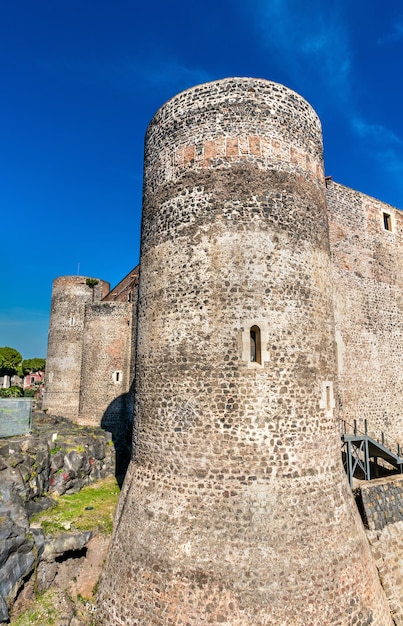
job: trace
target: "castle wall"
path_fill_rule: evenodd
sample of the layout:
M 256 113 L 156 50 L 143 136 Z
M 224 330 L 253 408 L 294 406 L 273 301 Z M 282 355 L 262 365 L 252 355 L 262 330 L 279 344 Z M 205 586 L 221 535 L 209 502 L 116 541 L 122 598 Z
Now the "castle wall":
M 133 304 L 125 302 L 103 302 L 95 304 L 87 305 L 85 311 L 83 346 L 83 352 L 80 387 L 80 422 L 91 425 L 100 425 L 109 407 L 110 421 L 113 414 L 119 414 L 118 399 L 128 393 L 131 382 L 130 378 L 132 353 L 131 348 L 131 342 L 133 326 Z M 114 402 L 115 408 L 109 406 Z
M 105 430 L 111 432 L 116 453 L 116 470 L 118 476 L 124 473 L 130 458 L 133 414 L 133 390 L 132 386 L 134 362 L 135 316 L 136 297 L 134 302 L 111 302 L 105 301 L 95 304 L 86 305 L 85 312 L 82 361 L 80 387 L 79 423 L 97 426 L 101 425 Z
M 103 299 L 103 301 L 134 302 L 137 296 L 138 283 L 139 271 L 139 266 L 137 266 L 123 278 Z
M 337 418 L 333 302 L 320 121 L 312 109 L 300 96 L 280 85 L 255 79 L 229 79 L 196 87 L 172 99 L 158 111 L 147 131 L 136 360 L 134 457 L 127 476 L 118 511 L 112 546 L 100 586 L 98 624 L 225 624 L 235 626 L 255 624 L 304 625 L 391 624 L 389 612 L 341 464 L 339 430 Z
M 99 301 L 109 292 L 109 284 L 101 280 L 92 288 L 86 284 L 87 277 L 77 276 L 65 276 L 54 279 L 52 290 L 52 298 L 48 339 L 47 362 L 45 376 L 45 391 L 43 405 L 51 414 L 64 416 L 74 420 L 78 419 L 84 325 L 85 304 Z
M 369 530 L 381 530 L 390 524 L 400 523 L 403 530 L 403 479 L 401 475 L 395 475 L 390 477 L 360 482 L 360 488 L 362 505 Z
M 403 430 L 401 402 L 403 391 L 403 374 L 401 365 L 403 358 L 403 244 L 403 214 L 396 209 L 369 196 L 329 181 L 327 191 L 335 312 L 335 324 L 338 355 L 338 366 L 340 417 L 350 423 L 357 419 L 359 428 L 364 429 L 362 420 L 367 419 L 369 432 L 379 437 L 382 430 L 387 433 L 390 443 L 403 442 Z M 390 230 L 385 229 L 384 214 L 390 216 L 389 224 Z
M 360 483 L 362 506 L 368 525 L 367 536 L 369 540 L 373 557 L 378 569 L 382 584 L 388 599 L 392 617 L 396 625 L 403 625 L 403 562 L 402 558 L 403 550 L 403 478 L 399 475 Z

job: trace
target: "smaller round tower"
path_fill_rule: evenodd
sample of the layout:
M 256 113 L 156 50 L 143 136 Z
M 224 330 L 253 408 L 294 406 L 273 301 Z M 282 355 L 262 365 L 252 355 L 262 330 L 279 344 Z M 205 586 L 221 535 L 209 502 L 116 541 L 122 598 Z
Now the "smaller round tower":
M 110 291 L 110 284 L 99 279 L 96 284 L 89 284 L 88 277 L 78 276 L 63 276 L 55 279 L 52 288 L 52 297 L 48 341 L 47 360 L 45 380 L 45 391 L 43 407 L 53 414 L 59 414 L 74 420 L 78 418 L 83 339 L 83 335 L 86 304 L 100 301 Z

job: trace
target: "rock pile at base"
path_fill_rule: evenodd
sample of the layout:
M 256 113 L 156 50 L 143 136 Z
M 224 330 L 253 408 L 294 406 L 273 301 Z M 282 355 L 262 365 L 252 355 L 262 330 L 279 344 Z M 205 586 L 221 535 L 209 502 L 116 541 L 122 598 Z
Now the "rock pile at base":
M 61 417 L 48 416 L 41 412 L 35 412 L 31 434 L 0 440 L 0 623 L 8 623 L 9 609 L 25 579 L 31 575 L 41 562 L 51 563 L 63 553 L 82 549 L 93 535 L 89 532 L 67 533 L 56 538 L 46 537 L 41 529 L 30 528 L 29 516 L 52 505 L 52 495 L 74 494 L 89 484 L 114 473 L 115 469 L 115 456 L 110 434 L 102 429 L 79 426 Z

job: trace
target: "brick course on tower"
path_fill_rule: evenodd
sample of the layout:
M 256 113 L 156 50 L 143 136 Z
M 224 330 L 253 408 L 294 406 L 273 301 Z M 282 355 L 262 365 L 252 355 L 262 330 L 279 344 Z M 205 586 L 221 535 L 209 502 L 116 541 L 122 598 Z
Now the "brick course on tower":
M 224 624 L 228 626 L 391 625 L 390 614 L 340 460 L 339 417 L 358 418 L 367 406 L 374 431 L 390 425 L 396 438 L 403 434 L 400 423 L 402 334 L 401 297 L 401 215 L 396 209 L 324 179 L 321 126 L 315 112 L 303 98 L 285 87 L 264 80 L 236 78 L 201 85 L 176 96 L 158 111 L 147 130 L 140 277 L 138 300 L 133 456 L 121 496 L 112 544 L 100 586 L 98 624 L 109 625 Z

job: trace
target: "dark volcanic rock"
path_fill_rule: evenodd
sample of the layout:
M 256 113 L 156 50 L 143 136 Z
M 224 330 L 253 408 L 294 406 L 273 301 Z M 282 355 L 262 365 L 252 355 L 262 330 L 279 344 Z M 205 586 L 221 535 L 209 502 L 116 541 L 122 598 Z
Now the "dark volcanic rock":
M 66 553 L 75 553 L 83 549 L 92 536 L 91 532 L 69 533 L 46 539 L 41 529 L 30 528 L 29 517 L 37 512 L 53 506 L 54 502 L 47 494 L 77 493 L 82 487 L 114 473 L 115 469 L 115 456 L 110 434 L 102 429 L 79 426 L 61 417 L 48 416 L 41 412 L 34 412 L 32 433 L 24 437 L 12 437 L 3 441 L 0 447 L 0 623 L 9 621 L 8 611 L 25 580 L 31 575 L 36 566 L 39 574 L 41 590 L 46 589 L 47 581 L 52 580 L 57 570 L 54 561 Z

